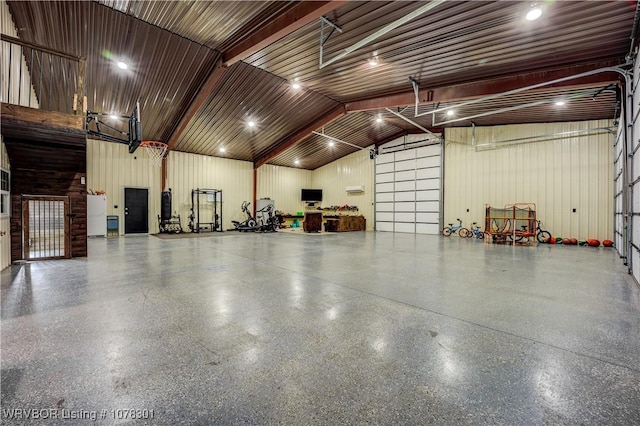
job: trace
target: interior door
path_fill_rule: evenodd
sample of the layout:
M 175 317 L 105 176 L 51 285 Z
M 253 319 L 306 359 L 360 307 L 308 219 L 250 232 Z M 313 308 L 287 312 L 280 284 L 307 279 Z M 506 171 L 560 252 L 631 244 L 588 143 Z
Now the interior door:
M 125 188 L 124 217 L 125 234 L 147 233 L 149 232 L 148 223 L 148 189 L 134 188 Z
M 63 196 L 22 196 L 23 222 L 23 235 L 24 239 L 23 252 L 24 258 L 29 260 L 42 259 L 70 258 L 69 207 L 69 197 Z

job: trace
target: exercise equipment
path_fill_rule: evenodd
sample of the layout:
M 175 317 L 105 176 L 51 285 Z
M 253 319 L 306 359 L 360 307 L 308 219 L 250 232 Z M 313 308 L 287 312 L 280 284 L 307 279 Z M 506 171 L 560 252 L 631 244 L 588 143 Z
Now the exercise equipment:
M 241 206 L 242 211 L 246 216 L 245 220 L 241 222 L 237 221 L 232 221 L 233 224 L 236 230 L 243 232 L 246 231 L 255 231 L 259 229 L 258 224 L 256 218 L 251 215 L 249 208 L 250 202 L 244 201 Z
M 181 219 L 179 215 L 171 215 L 172 207 L 172 195 L 171 188 L 167 191 L 163 191 L 161 195 L 161 213 L 158 217 L 159 233 L 174 233 L 176 234 L 184 232 L 181 225 Z
M 275 232 L 280 225 L 280 221 L 278 217 L 274 214 L 274 209 L 273 204 L 268 204 L 261 209 L 257 211 L 258 231 L 261 232 Z
M 214 189 L 202 189 L 198 188 L 191 191 L 191 209 L 189 225 L 190 230 L 195 233 L 206 232 L 223 232 L 222 223 L 222 190 Z M 203 221 L 203 210 L 211 209 L 212 222 Z M 206 195 L 206 201 L 202 202 L 201 197 Z

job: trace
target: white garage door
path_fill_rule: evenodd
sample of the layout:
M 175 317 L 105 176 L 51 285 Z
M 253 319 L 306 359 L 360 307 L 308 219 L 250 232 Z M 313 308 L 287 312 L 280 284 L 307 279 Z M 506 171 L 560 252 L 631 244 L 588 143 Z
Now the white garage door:
M 411 149 L 387 153 L 381 153 L 376 158 L 376 231 L 382 231 L 427 234 L 439 234 L 441 227 L 440 221 L 441 201 L 441 166 L 442 146 L 440 143 Z

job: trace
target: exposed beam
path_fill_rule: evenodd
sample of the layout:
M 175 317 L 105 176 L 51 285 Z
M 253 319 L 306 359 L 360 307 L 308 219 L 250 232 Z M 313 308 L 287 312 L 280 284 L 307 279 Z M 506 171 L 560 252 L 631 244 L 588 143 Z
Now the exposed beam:
M 224 53 L 224 65 L 229 67 L 235 63 L 242 60 L 295 31 L 300 28 L 318 19 L 324 15 L 343 5 L 348 3 L 345 1 L 301 1 L 265 25 L 259 28 Z
M 192 119 L 211 93 L 216 85 L 223 76 L 227 68 L 222 63 L 222 59 L 219 58 L 212 73 L 209 76 L 198 92 L 198 93 L 181 119 L 176 129 L 172 134 L 168 142 L 168 151 L 174 148 L 182 134 Z
M 376 148 L 387 143 L 392 141 L 398 138 L 412 134 L 420 134 L 425 133 L 418 129 L 413 129 L 403 130 L 375 142 Z M 430 132 L 435 133 L 442 133 L 444 128 L 429 128 Z
M 610 61 L 584 64 L 558 69 L 553 69 L 519 74 L 487 80 L 483 80 L 461 84 L 431 88 L 421 89 L 419 93 L 420 103 L 454 102 L 491 95 L 523 87 L 542 83 L 601 68 L 619 65 L 618 61 Z M 344 104 L 348 113 L 354 112 L 406 106 L 415 104 L 415 95 L 413 91 L 375 98 L 354 101 Z M 550 86 L 544 88 L 559 87 L 570 87 L 591 86 L 595 84 L 603 84 L 619 81 L 619 76 L 615 73 L 602 73 Z
M 341 105 L 330 111 L 305 127 L 299 130 L 290 136 L 275 144 L 273 148 L 268 152 L 254 161 L 254 168 L 256 169 L 265 164 L 269 161 L 303 140 L 312 135 L 312 132 L 327 125 L 346 114 L 345 107 Z

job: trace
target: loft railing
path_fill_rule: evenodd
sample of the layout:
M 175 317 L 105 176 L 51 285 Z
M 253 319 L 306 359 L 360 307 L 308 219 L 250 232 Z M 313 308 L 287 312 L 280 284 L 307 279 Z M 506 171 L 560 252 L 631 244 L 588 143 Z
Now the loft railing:
M 1 38 L 0 52 L 2 60 L 2 84 L 0 96 L 0 101 L 6 103 L 28 107 L 71 114 L 84 114 L 86 110 L 84 81 L 85 67 L 85 59 L 45 47 L 26 42 L 3 34 Z

